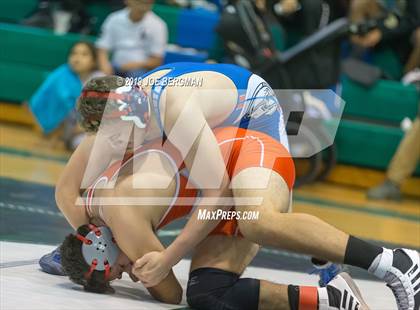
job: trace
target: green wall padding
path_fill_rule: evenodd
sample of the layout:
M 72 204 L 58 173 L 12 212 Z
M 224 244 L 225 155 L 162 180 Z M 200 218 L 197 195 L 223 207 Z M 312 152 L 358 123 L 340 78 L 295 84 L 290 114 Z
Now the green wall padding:
M 284 30 L 279 24 L 275 24 L 275 23 L 270 25 L 270 31 L 276 48 L 281 51 L 284 51 L 286 47 L 286 39 Z
M 0 61 L 0 100 L 5 101 L 20 103 L 26 100 L 28 100 L 48 75 L 48 71 L 41 70 L 37 67 L 33 67 L 23 64 L 4 63 Z
M 385 126 L 372 124 L 349 120 L 342 120 L 337 133 L 336 140 L 338 151 L 338 161 L 342 163 L 353 165 L 386 170 L 403 136 L 403 131 L 397 127 Z M 420 173 L 420 165 L 417 165 L 416 174 Z
M 403 66 L 400 61 L 397 55 L 390 49 L 385 49 L 383 50 L 376 50 L 373 54 L 373 64 L 377 66 L 382 69 L 385 74 L 391 78 L 397 80 L 401 80 L 403 73 Z
M 37 8 L 39 0 L 0 0 L 0 21 L 3 22 L 18 23 L 26 17 L 27 17 Z
M 413 119 L 417 114 L 419 95 L 414 85 L 405 86 L 401 83 L 397 81 L 383 80 L 378 81 L 373 87 L 367 88 L 358 83 L 354 82 L 347 78 L 343 79 L 343 92 L 342 96 L 346 103 L 344 114 L 348 116 L 364 118 L 376 121 L 383 121 L 398 125 L 406 117 Z
M 36 67 L 37 66 L 43 69 L 51 70 L 67 61 L 67 55 L 72 45 L 81 39 L 93 41 L 94 37 L 83 36 L 76 34 L 56 35 L 51 31 L 42 29 L 27 27 L 19 25 L 5 24 L 0 23 L 0 40 L 2 47 L 0 50 L 0 61 L 14 63 L 25 64 Z
M 153 12 L 160 17 L 167 23 L 168 29 L 169 39 L 169 43 L 173 43 L 172 44 L 176 43 L 177 33 L 178 21 L 180 10 L 179 8 L 169 6 L 165 5 L 160 5 L 156 4 L 153 8 Z
M 93 29 L 94 34 L 99 34 L 101 29 L 101 26 L 104 21 L 108 15 L 114 11 L 112 7 L 106 3 L 102 3 L 96 2 L 91 4 L 87 6 L 87 11 L 89 15 L 95 18 Z

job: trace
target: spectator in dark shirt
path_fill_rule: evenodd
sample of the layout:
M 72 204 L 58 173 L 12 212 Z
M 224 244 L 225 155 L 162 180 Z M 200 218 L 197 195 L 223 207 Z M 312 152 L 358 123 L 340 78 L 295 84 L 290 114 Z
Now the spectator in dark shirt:
M 390 47 L 397 53 L 403 63 L 407 61 L 410 51 L 412 47 L 410 38 L 418 25 L 420 18 L 420 1 L 410 0 L 394 0 L 394 5 L 390 6 L 381 1 L 369 0 L 353 0 L 351 4 L 350 14 L 350 18 L 353 23 L 362 23 L 371 20 L 377 20 L 377 26 L 365 34 L 351 36 L 352 43 L 364 48 L 373 48 Z

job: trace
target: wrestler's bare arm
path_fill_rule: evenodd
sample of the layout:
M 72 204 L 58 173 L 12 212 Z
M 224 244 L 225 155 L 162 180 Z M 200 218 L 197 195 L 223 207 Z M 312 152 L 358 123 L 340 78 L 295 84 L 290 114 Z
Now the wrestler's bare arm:
M 199 93 L 182 96 L 182 89 L 168 91 L 167 96 L 167 102 L 172 103 L 167 106 L 165 124 L 168 128 L 167 132 L 169 132 L 168 138 L 177 148 L 185 159 L 184 161 L 190 173 L 190 176 L 198 186 L 202 189 L 203 197 L 211 197 L 216 198 L 226 196 L 229 192 L 228 186 L 229 180 L 225 168 L 224 161 L 219 148 L 218 143 L 201 109 L 198 95 Z M 219 222 L 217 221 L 197 221 L 199 209 L 206 208 L 209 212 L 221 208 L 230 209 L 230 206 L 214 205 L 198 206 L 181 233 L 166 251 L 169 265 L 173 266 L 209 234 Z M 210 188 L 216 184 L 217 188 Z M 185 98 L 188 98 L 187 102 L 185 102 Z
M 85 175 L 85 171 L 95 139 L 95 135 L 87 135 L 72 155 L 65 167 L 56 185 L 55 193 L 55 197 L 57 205 L 68 221 L 73 228 L 76 229 L 81 225 L 89 223 L 89 219 L 83 207 L 77 204 L 77 201 L 80 196 L 81 185 Z M 104 154 L 101 159 L 109 161 Z M 98 175 L 103 171 L 103 167 L 101 167 L 102 170 L 98 169 Z
M 140 257 L 149 252 L 154 251 L 163 251 L 164 247 L 159 240 L 153 230 L 150 220 L 144 217 L 138 206 L 132 207 L 113 207 L 118 214 L 118 221 L 112 220 L 112 228 L 116 241 L 121 249 L 133 262 Z M 147 288 L 151 295 L 157 300 L 162 302 L 175 304 L 180 302 L 182 298 L 182 288 L 172 271 L 171 271 L 162 282 L 155 286 Z

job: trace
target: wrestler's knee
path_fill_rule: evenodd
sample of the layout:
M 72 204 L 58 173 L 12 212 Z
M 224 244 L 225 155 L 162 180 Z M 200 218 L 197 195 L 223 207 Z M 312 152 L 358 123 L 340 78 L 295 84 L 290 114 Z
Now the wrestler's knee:
M 231 181 L 231 188 L 235 201 L 235 206 L 250 210 L 273 210 L 283 212 L 287 212 L 289 205 L 290 195 L 290 191 L 287 184 L 282 176 L 276 172 L 270 169 L 258 167 L 252 167 L 244 170 L 237 174 Z
M 248 240 L 255 243 L 259 243 L 259 237 L 258 237 L 261 231 L 261 228 L 259 224 L 258 226 L 258 220 L 254 220 L 242 219 L 242 218 L 237 220 L 239 230 L 244 237 Z M 265 216 L 265 214 L 263 214 L 259 213 L 258 216 Z

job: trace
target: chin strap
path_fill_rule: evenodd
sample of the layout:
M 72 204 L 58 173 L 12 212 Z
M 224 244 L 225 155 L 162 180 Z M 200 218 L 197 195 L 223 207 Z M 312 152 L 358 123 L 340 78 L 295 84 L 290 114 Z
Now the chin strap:
M 92 241 L 79 234 L 78 235 L 77 233 L 76 238 L 79 240 L 83 243 L 88 245 L 92 244 Z
M 85 279 L 90 279 L 91 276 L 94 270 L 95 270 L 98 263 L 96 259 L 95 258 L 92 262 L 88 272 L 85 275 Z
M 85 275 L 85 279 L 87 279 L 87 280 L 91 278 L 93 271 L 95 271 L 98 263 L 96 259 L 95 258 L 92 262 L 88 272 Z M 108 279 L 110 275 L 111 267 L 108 261 L 106 261 L 104 262 L 105 268 L 105 273 L 104 277 L 106 281 Z
M 109 278 L 110 272 L 111 267 L 110 266 L 108 261 L 106 261 L 104 262 L 105 268 L 105 280 L 107 280 Z
M 88 226 L 91 231 L 95 231 L 94 232 L 96 236 L 101 236 L 101 232 L 98 227 L 93 224 L 89 224 Z
M 97 259 L 94 259 L 91 264 L 89 269 L 88 272 L 86 272 L 84 276 L 86 280 L 90 279 L 92 275 L 93 271 L 95 271 L 98 264 L 98 263 Z M 108 261 L 106 261 L 104 262 L 105 268 L 105 273 L 104 277 L 106 281 L 108 279 L 110 275 L 111 267 Z

